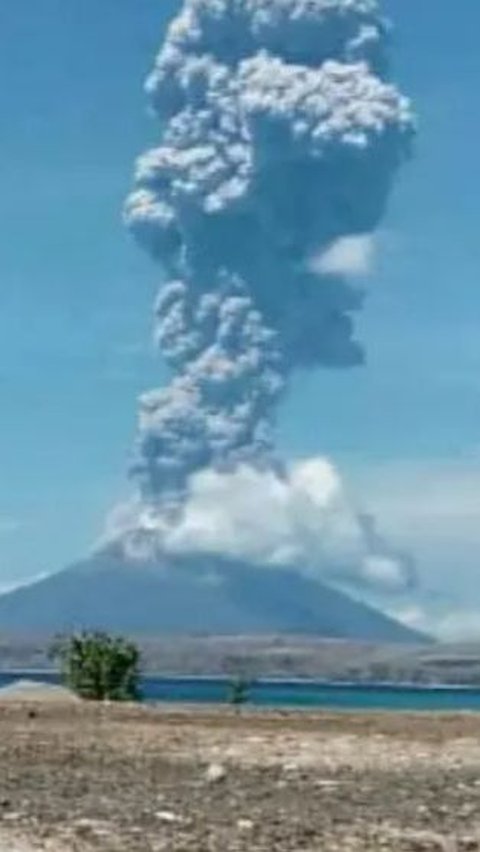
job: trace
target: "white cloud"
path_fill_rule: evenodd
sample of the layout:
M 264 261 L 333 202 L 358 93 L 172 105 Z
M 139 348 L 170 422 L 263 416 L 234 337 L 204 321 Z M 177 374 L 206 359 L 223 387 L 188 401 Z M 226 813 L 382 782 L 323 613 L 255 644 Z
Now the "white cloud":
M 319 275 L 341 275 L 349 277 L 365 277 L 372 273 L 374 267 L 376 247 L 374 234 L 364 234 L 362 235 L 352 235 L 341 237 L 333 243 L 324 251 L 311 257 L 308 264 L 309 270 Z
M 399 608 L 389 609 L 389 615 L 412 629 L 423 630 L 428 633 L 432 630 L 432 625 L 428 618 L 424 609 L 420 606 L 416 604 L 409 604 Z
M 141 558 L 150 540 L 164 551 L 177 554 L 204 553 L 244 560 L 269 567 L 292 566 L 310 577 L 398 592 L 411 580 L 411 565 L 378 535 L 372 519 L 357 512 L 350 500 L 337 471 L 326 458 L 314 458 L 295 464 L 284 477 L 271 470 L 259 470 L 244 464 L 230 472 L 220 473 L 209 469 L 191 477 L 189 494 L 181 516 L 173 523 L 167 524 L 164 513 L 138 505 L 116 515 L 110 536 L 121 535 Z
M 480 606 L 478 610 L 462 610 L 445 614 L 434 622 L 435 634 L 445 641 L 455 641 L 476 640 L 480 640 Z
M 476 641 L 480 640 L 480 607 L 476 609 L 463 608 L 447 610 L 444 606 L 437 611 L 435 605 L 430 609 L 428 605 L 412 604 L 397 608 L 389 608 L 389 615 L 411 628 L 419 630 L 429 634 L 444 642 L 453 642 Z
M 244 467 L 231 474 L 205 473 L 193 478 L 185 513 L 179 524 L 160 530 L 158 517 L 137 506 L 128 510 L 110 532 L 114 534 L 140 528 L 146 535 L 138 538 L 144 549 L 151 548 L 151 533 L 175 552 L 202 551 L 247 558 L 271 566 L 292 562 L 308 575 L 350 587 L 410 627 L 425 631 L 448 641 L 480 638 L 480 460 L 477 452 L 469 458 L 356 462 L 349 458 L 350 484 L 376 519 L 373 529 L 370 517 L 360 514 L 332 464 L 326 459 L 312 459 L 293 465 L 285 479 Z M 396 597 L 396 605 L 382 592 L 400 591 L 408 580 L 408 561 L 401 552 L 414 554 L 421 581 L 410 594 Z M 399 552 L 388 543 L 394 539 Z M 377 535 L 376 524 L 386 539 Z
M 404 460 L 355 464 L 351 459 L 350 466 L 351 480 L 387 536 L 392 535 L 404 550 L 415 554 L 420 580 L 414 599 L 390 614 L 409 624 L 449 640 L 480 637 L 480 459 L 473 452 L 469 458 Z
M 192 479 L 190 498 L 181 522 L 167 537 L 167 549 L 181 552 L 199 549 L 272 565 L 308 561 L 307 570 L 311 570 L 311 561 L 349 562 L 358 551 L 359 528 L 345 505 L 340 483 L 334 470 L 326 461 L 316 460 L 294 468 L 288 479 L 282 479 L 271 471 L 259 471 L 244 465 L 228 475 L 209 471 L 200 474 Z
M 387 535 L 393 535 L 407 549 L 417 554 L 421 572 L 428 586 L 449 596 L 451 601 L 471 601 L 474 594 L 480 610 L 480 461 L 473 457 L 453 460 L 399 460 L 395 462 L 350 464 L 350 477 L 363 501 L 370 507 Z
M 372 585 L 380 586 L 385 588 L 398 586 L 399 572 L 399 565 L 398 558 L 380 553 L 366 556 L 363 562 L 363 568 L 365 576 Z

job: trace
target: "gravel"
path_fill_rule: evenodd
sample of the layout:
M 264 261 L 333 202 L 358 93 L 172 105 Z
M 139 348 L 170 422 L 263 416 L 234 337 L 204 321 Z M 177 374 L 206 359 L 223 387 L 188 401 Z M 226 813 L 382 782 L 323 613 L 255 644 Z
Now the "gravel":
M 127 706 L 62 705 L 45 703 L 32 717 L 29 704 L 0 705 L 0 852 L 128 852 L 377 852 L 429 852 L 480 852 L 480 716 L 435 716 L 266 713 L 246 712 L 239 716 L 226 710 L 160 710 Z M 21 841 L 22 836 L 36 841 L 30 847 Z

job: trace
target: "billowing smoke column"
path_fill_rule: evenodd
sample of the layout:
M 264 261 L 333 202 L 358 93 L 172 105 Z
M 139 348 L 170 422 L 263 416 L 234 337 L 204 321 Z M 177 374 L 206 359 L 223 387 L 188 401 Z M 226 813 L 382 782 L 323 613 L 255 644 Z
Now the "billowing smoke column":
M 395 173 L 408 154 L 413 125 L 409 102 L 389 83 L 386 50 L 388 32 L 375 0 L 185 0 L 181 13 L 171 25 L 146 88 L 161 125 L 161 144 L 138 159 L 135 190 L 127 201 L 126 220 L 136 237 L 162 265 L 164 278 L 156 306 L 156 339 L 173 376 L 170 386 L 142 397 L 134 473 L 139 482 L 142 503 L 167 517 L 183 506 L 191 476 L 205 470 L 230 472 L 243 465 L 283 475 L 274 451 L 273 424 L 277 404 L 292 371 L 312 367 L 349 368 L 363 363 L 362 349 L 354 339 L 352 318 L 362 305 L 362 296 L 345 275 L 320 260 L 344 240 L 372 234 L 382 218 Z

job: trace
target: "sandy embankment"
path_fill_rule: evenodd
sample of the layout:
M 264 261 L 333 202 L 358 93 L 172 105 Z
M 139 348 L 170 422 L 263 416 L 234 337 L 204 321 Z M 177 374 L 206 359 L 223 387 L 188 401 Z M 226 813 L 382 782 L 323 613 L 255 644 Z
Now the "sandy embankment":
M 82 701 L 74 692 L 62 686 L 24 679 L 20 679 L 15 681 L 11 684 L 0 689 L 0 706 L 5 703 L 16 704 L 23 703 L 40 704 L 42 705 L 54 703 L 65 705 L 74 703 L 77 704 Z

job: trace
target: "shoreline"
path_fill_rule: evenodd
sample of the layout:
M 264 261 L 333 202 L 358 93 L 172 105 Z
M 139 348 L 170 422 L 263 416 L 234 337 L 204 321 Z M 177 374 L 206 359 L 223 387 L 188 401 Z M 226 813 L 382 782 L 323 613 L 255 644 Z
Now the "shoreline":
M 426 692 L 444 691 L 480 693 L 480 684 L 462 684 L 440 681 L 429 683 L 420 683 L 416 681 L 367 681 L 324 679 L 313 677 L 302 677 L 260 676 L 246 679 L 254 686 L 310 687 L 324 689 L 379 691 L 403 691 Z M 174 674 L 157 671 L 146 671 L 141 673 L 140 680 L 149 681 L 183 683 L 228 684 L 235 679 L 235 675 L 210 674 Z M 0 678 L 18 677 L 20 678 L 45 676 L 49 678 L 60 678 L 58 669 L 28 668 L 16 668 L 0 668 Z

